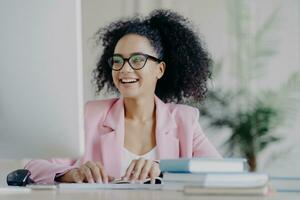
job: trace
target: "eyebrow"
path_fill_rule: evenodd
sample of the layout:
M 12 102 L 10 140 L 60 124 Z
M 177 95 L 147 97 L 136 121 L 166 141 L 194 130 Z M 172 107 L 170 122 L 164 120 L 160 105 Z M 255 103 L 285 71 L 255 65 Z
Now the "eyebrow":
M 144 54 L 151 55 L 151 56 L 153 55 L 142 52 L 134 52 L 130 54 L 129 57 L 131 57 L 133 55 L 140 54 Z M 116 53 L 118 54 L 112 54 L 114 55 L 121 56 L 121 57 L 125 58 L 122 54 Z M 153 56 L 153 57 L 154 57 L 155 56 Z

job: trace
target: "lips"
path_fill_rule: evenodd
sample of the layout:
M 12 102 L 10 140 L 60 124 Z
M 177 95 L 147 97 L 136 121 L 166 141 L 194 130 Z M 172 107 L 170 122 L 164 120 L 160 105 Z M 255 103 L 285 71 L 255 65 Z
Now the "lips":
M 135 83 L 139 81 L 139 79 L 133 78 L 122 78 L 118 80 L 123 84 L 126 84 Z

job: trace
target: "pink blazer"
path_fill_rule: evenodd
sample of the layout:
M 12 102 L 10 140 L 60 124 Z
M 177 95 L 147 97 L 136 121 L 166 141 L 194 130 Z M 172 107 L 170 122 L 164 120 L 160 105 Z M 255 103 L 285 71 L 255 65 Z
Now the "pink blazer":
M 31 178 L 35 181 L 41 183 L 53 183 L 54 179 L 57 174 L 62 174 L 71 169 L 75 168 L 89 160 L 101 162 L 109 175 L 117 178 L 122 176 L 121 171 L 122 148 L 124 144 L 124 109 L 123 98 L 116 98 L 112 99 L 91 101 L 86 104 L 85 109 L 85 127 L 86 141 L 85 152 L 83 156 L 80 160 L 52 159 L 48 160 L 30 160 L 25 167 L 32 172 Z M 174 104 L 170 103 L 166 104 L 157 97 L 155 97 L 156 111 L 156 132 L 157 158 L 161 159 L 187 157 L 210 157 L 221 158 L 219 153 L 206 137 L 203 132 L 198 121 L 199 113 L 197 109 L 186 105 Z

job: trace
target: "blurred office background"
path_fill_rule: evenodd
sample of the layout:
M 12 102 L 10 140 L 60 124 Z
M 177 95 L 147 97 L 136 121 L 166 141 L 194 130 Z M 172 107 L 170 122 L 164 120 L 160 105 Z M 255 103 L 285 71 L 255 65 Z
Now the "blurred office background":
M 273 175 L 299 175 L 300 162 L 299 158 L 300 152 L 300 76 L 300 0 L 295 0 L 154 0 L 82 0 L 82 26 L 84 85 L 84 100 L 107 98 L 105 94 L 95 95 L 95 88 L 92 82 L 92 72 L 101 52 L 101 47 L 96 46 L 93 36 L 98 29 L 122 17 L 129 17 L 136 14 L 145 15 L 158 8 L 164 8 L 174 10 L 190 19 L 201 36 L 215 62 L 213 80 L 209 83 L 211 92 L 204 104 L 192 103 L 202 111 L 200 121 L 206 134 L 218 148 L 224 156 L 247 156 L 252 159 L 256 160 L 256 170 L 268 172 Z M 2 178 L 7 171 L 22 166 L 17 162 L 2 162 Z

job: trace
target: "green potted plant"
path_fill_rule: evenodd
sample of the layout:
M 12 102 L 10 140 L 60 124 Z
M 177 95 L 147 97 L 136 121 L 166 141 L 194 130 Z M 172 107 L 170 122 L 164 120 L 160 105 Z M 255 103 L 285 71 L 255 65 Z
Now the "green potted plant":
M 257 155 L 270 144 L 280 140 L 281 138 L 274 134 L 279 126 L 282 126 L 288 118 L 296 109 L 300 98 L 295 96 L 295 91 L 300 91 L 300 72 L 293 74 L 281 88 L 275 91 L 268 90 L 264 91 L 255 88 L 255 92 L 250 86 L 252 81 L 258 79 L 263 73 L 265 62 L 274 55 L 276 54 L 276 49 L 270 43 L 272 32 L 277 25 L 278 9 L 274 10 L 264 23 L 255 31 L 249 31 L 249 24 L 251 19 L 246 1 L 229 1 L 229 15 L 231 23 L 230 28 L 236 46 L 233 51 L 233 66 L 235 70 L 234 78 L 236 82 L 236 86 L 231 89 L 216 86 L 209 88 L 205 102 L 202 104 L 190 101 L 188 103 L 198 107 L 202 116 L 207 118 L 211 127 L 218 128 L 229 128 L 230 132 L 230 137 L 224 142 L 227 156 L 238 156 L 245 157 L 248 161 L 250 171 L 255 171 L 257 166 Z M 216 78 L 222 66 L 222 62 L 218 62 L 214 67 L 213 77 Z M 271 43 L 276 44 L 274 40 Z

